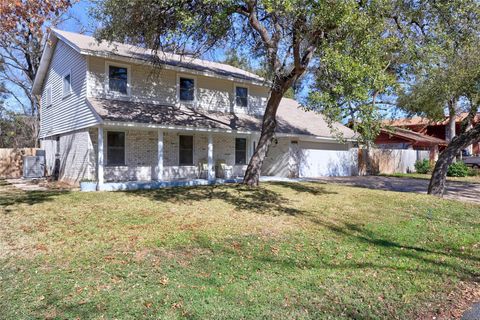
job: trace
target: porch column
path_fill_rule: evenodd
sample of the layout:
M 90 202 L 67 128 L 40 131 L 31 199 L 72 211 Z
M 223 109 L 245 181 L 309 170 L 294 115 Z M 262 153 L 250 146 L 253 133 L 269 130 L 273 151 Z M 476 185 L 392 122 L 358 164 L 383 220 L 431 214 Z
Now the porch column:
M 162 180 L 163 178 L 163 130 L 158 130 L 158 140 L 157 144 L 158 146 L 157 157 L 156 176 L 157 180 Z
M 211 133 L 209 133 L 208 136 L 208 180 L 211 181 L 215 179 L 214 165 L 213 154 L 213 138 Z
M 104 131 L 102 126 L 98 127 L 97 158 L 97 181 L 98 183 L 97 188 L 99 191 L 104 182 Z

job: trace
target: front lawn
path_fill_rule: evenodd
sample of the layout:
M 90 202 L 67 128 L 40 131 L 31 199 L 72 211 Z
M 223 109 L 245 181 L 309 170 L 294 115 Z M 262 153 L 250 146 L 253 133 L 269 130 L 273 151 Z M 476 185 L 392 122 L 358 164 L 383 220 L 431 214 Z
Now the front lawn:
M 0 186 L 0 306 L 2 319 L 52 318 L 65 319 L 137 319 L 141 318 L 162 319 L 190 318 L 195 319 L 320 319 L 406 319 L 418 317 L 419 313 L 432 312 L 445 305 L 447 295 L 458 289 L 459 283 L 469 283 L 480 275 L 480 206 L 415 194 L 398 193 L 316 183 L 266 183 L 256 190 L 234 185 L 213 187 L 176 188 L 151 191 L 103 193 L 57 192 L 20 192 L 7 185 Z

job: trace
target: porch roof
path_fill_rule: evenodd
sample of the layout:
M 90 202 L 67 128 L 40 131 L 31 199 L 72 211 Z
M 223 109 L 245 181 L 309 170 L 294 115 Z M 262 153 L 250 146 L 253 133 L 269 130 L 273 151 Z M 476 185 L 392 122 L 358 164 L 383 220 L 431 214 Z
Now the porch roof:
M 394 136 L 411 142 L 416 145 L 421 146 L 436 146 L 434 145 L 446 146 L 448 143 L 444 140 L 434 137 L 430 136 L 410 130 L 402 128 L 381 128 L 381 132 L 386 134 L 390 136 Z
M 166 126 L 214 129 L 219 130 L 228 130 L 246 132 L 260 132 L 263 118 L 241 113 L 224 113 L 182 106 L 162 105 L 151 103 L 92 98 L 87 99 L 92 107 L 104 121 L 150 124 Z M 303 110 L 299 104 L 293 99 L 284 98 L 281 102 L 277 114 L 277 133 L 299 135 L 334 138 L 334 134 L 321 114 Z M 353 139 L 356 133 L 339 123 L 334 123 L 333 127 L 335 131 L 342 133 L 344 138 Z

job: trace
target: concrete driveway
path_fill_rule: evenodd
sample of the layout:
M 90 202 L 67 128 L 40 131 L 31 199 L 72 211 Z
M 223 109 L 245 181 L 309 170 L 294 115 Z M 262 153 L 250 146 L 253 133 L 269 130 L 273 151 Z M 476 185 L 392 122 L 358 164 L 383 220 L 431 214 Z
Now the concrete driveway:
M 316 181 L 320 181 L 328 183 L 335 183 L 368 188 L 390 191 L 407 192 L 422 193 L 426 194 L 428 188 L 429 180 L 419 179 L 405 178 L 374 176 L 354 176 L 352 177 L 328 177 L 315 179 Z M 448 181 L 446 187 L 446 191 L 445 198 L 452 199 L 480 204 L 480 184 Z

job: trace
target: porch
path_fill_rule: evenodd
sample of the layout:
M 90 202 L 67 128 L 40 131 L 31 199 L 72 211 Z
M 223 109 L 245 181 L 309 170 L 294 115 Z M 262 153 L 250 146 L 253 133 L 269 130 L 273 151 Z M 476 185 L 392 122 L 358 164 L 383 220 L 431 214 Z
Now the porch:
M 118 126 L 105 126 L 92 129 L 89 131 L 95 158 L 94 176 L 100 189 L 108 189 L 117 190 L 135 188 L 153 188 L 172 185 L 198 185 L 219 182 L 235 182 L 242 178 L 249 160 L 253 153 L 256 136 L 252 134 L 228 132 L 213 132 L 194 130 L 164 129 L 150 128 L 134 128 Z

